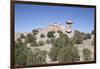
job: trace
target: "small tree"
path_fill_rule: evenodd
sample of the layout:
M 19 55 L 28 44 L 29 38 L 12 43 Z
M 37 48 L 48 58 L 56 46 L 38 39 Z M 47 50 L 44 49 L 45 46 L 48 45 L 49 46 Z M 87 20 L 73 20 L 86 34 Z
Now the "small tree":
M 35 36 L 31 36 L 33 35 L 29 33 L 29 35 L 28 33 L 26 38 L 25 39 L 26 44 L 27 43 L 31 43 L 31 42 L 36 40 L 36 37 Z
M 43 41 L 39 41 L 39 46 L 45 45 L 44 44 L 44 42 Z
M 51 44 L 51 42 L 48 38 L 47 41 L 44 43 Z
M 54 33 L 56 32 L 52 31 L 49 31 L 47 35 L 48 38 L 54 38 Z
M 91 60 L 91 55 L 90 57 L 91 53 L 89 49 L 83 49 L 83 52 L 84 60 L 87 61 Z
M 61 34 L 63 32 L 59 30 L 56 32 Z
M 15 46 L 15 58 L 16 62 L 15 60 L 15 65 L 19 65 L 17 66 L 22 65 L 26 65 L 30 64 L 28 65 L 33 64 L 32 61 L 32 57 L 31 59 L 32 55 L 33 57 L 31 49 L 30 49 L 25 45 L 27 44 L 21 43 L 16 43 Z
M 83 40 L 86 40 L 87 39 L 86 34 L 82 36 Z
M 91 39 L 91 34 L 87 33 L 86 36 L 87 39 Z
M 49 57 L 50 57 L 52 61 L 56 61 L 59 53 L 60 48 L 53 46 L 49 52 Z
M 75 33 L 73 39 L 75 44 L 81 44 L 83 40 L 82 35 L 79 31 L 75 31 Z
M 60 63 L 70 63 L 75 62 L 80 60 L 79 52 L 78 52 L 77 48 L 74 47 L 74 46 L 71 46 L 67 47 L 60 49 L 59 56 L 58 54 L 58 58 L 57 58 Z
M 21 39 L 25 38 L 24 34 L 21 34 L 20 38 L 21 36 Z
M 17 41 L 18 43 L 22 43 L 22 42 L 21 38 L 18 38 Z
M 69 41 L 70 43 L 69 39 L 70 40 L 68 36 L 67 35 L 62 33 L 61 35 L 60 33 L 60 37 L 55 40 L 53 44 L 53 46 L 60 47 L 60 48 L 69 46 Z
M 38 33 L 39 31 L 35 29 L 32 30 L 33 35 L 39 34 Z
M 40 37 L 43 38 L 46 36 L 43 34 L 41 34 Z
M 73 39 L 67 38 L 69 37 L 65 34 L 61 33 L 59 39 L 58 37 L 55 41 L 54 39 L 54 43 L 52 43 L 53 47 L 51 49 L 49 53 L 49 57 L 53 60 L 51 61 L 56 61 L 57 60 L 61 63 L 67 62 L 68 63 L 73 62 L 81 60 L 80 59 L 79 53 L 76 47 L 74 47 L 74 44 Z
M 80 34 L 85 35 L 85 33 L 83 32 Z
M 92 30 L 91 34 L 94 34 L 94 30 Z
M 22 43 L 16 43 L 15 52 L 15 58 L 16 62 L 15 60 L 15 65 L 21 66 L 19 65 L 23 66 L 21 65 L 28 65 L 41 64 L 45 64 L 46 63 L 45 59 L 46 59 L 47 52 L 45 51 L 41 51 L 43 50 L 37 49 L 37 48 L 33 50 L 33 51 L 24 44 Z
M 34 40 L 29 44 L 32 46 L 38 46 L 38 43 Z
M 53 44 L 57 41 L 56 40 L 55 38 L 51 38 L 50 41 L 51 44 Z
M 83 38 L 85 41 L 87 39 L 91 39 L 91 34 L 90 33 L 86 33 Z
M 41 49 L 36 48 L 35 50 L 34 48 L 33 55 L 33 60 L 31 60 L 35 63 L 33 64 L 45 64 L 46 62 L 45 58 L 46 59 L 47 52 L 45 51 L 39 50 Z

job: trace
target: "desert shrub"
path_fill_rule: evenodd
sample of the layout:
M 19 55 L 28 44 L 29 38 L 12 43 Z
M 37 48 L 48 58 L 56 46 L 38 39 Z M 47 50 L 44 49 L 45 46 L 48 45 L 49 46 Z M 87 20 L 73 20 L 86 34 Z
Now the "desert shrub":
M 19 43 L 21 42 L 22 44 L 22 41 L 20 37 L 17 39 L 18 44 Z
M 38 43 L 36 41 L 36 36 L 29 33 L 29 35 L 28 33 L 26 39 L 25 37 L 25 42 L 28 43 L 30 43 L 31 46 L 38 46 Z
M 46 59 L 47 52 L 45 51 L 39 50 L 41 49 L 36 48 L 35 50 L 34 48 L 33 55 L 34 56 L 32 61 L 33 61 L 34 64 L 45 64 L 46 62 L 45 58 Z
M 39 41 L 39 46 L 45 45 L 44 44 L 44 42 L 43 41 Z
M 40 37 L 43 38 L 46 36 L 43 34 L 41 34 Z
M 39 31 L 35 29 L 32 30 L 33 35 L 37 35 Z
M 27 43 L 31 43 L 31 42 L 36 40 L 36 36 L 33 36 L 33 35 L 29 33 L 29 35 L 28 33 L 25 39 L 26 44 Z
M 86 34 L 83 36 L 83 40 L 86 40 L 87 39 Z
M 94 30 L 92 30 L 91 34 L 94 34 Z
M 16 62 L 15 60 L 15 65 L 25 65 L 32 64 L 31 60 L 32 60 L 31 56 L 32 58 L 32 51 L 28 48 L 27 47 L 24 43 L 16 43 L 15 50 L 15 58 Z M 30 57 L 28 57 L 29 54 Z
M 81 44 L 83 40 L 82 35 L 79 31 L 75 31 L 75 33 L 73 39 L 75 44 Z
M 83 52 L 84 60 L 87 61 L 91 60 L 91 55 L 90 57 L 91 53 L 89 49 L 83 49 Z
M 83 38 L 84 40 L 89 39 L 91 39 L 91 34 L 87 33 L 86 33 Z
M 83 32 L 80 33 L 83 35 L 85 35 L 85 33 Z
M 34 40 L 29 44 L 32 46 L 39 46 L 38 43 Z
M 62 31 L 58 30 L 57 33 L 62 33 Z
M 69 44 L 70 41 L 68 40 L 70 40 L 68 36 L 65 34 L 60 34 L 60 37 L 55 40 L 55 43 L 53 43 L 53 46 L 60 47 L 65 47 L 69 46 L 70 42 Z
M 50 41 L 51 44 L 53 44 L 57 41 L 56 40 L 55 38 L 51 38 Z
M 47 41 L 44 43 L 48 44 L 51 44 L 51 42 L 48 38 Z
M 56 61 L 59 53 L 60 48 L 53 46 L 49 52 L 49 56 L 52 61 Z
M 56 42 L 56 39 L 54 38 L 49 38 L 51 39 L 46 39 L 48 40 L 44 43 L 51 44 L 52 44 Z
M 57 60 L 61 63 L 67 62 L 68 63 L 73 62 L 81 60 L 80 59 L 79 53 L 76 47 L 74 47 L 74 43 L 73 39 L 69 38 L 68 37 L 67 35 L 62 33 L 61 35 L 60 33 L 60 37 L 56 39 L 54 43 L 52 44 L 53 46 L 50 51 L 49 53 L 49 57 L 53 60 L 51 61 L 56 61 Z
M 47 52 L 45 51 L 43 51 L 39 49 L 34 49 L 34 51 L 33 51 L 24 44 L 22 43 L 16 43 L 15 52 L 15 61 L 16 59 L 15 63 L 16 67 L 18 64 L 18 66 L 23 65 L 28 65 L 41 64 L 46 63 L 46 60 L 45 62 Z
M 56 32 L 52 31 L 49 31 L 47 35 L 48 38 L 54 38 L 54 33 Z
M 70 37 L 69 41 L 68 46 L 74 46 L 75 43 L 72 37 L 71 39 Z
M 91 39 L 91 34 L 87 33 L 86 35 L 86 39 Z
M 20 38 L 21 36 L 21 39 L 25 38 L 24 34 L 21 34 Z
M 57 58 L 60 63 L 68 63 L 80 61 L 80 58 L 79 53 L 76 47 L 72 46 L 70 46 L 66 47 L 64 49 L 64 47 L 61 49 L 60 50 Z

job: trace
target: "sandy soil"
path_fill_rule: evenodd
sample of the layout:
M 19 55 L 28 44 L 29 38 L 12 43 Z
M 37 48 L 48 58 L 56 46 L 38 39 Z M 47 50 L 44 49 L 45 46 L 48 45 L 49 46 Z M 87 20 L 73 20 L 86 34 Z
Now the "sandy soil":
M 86 39 L 88 40 L 84 40 L 82 44 L 77 44 L 76 43 L 75 48 L 76 46 L 79 51 L 80 57 L 80 61 L 84 61 L 83 57 L 83 53 L 82 52 L 84 48 L 89 49 L 91 52 L 91 57 L 93 61 L 94 57 L 94 47 L 95 46 L 91 45 L 91 39 Z

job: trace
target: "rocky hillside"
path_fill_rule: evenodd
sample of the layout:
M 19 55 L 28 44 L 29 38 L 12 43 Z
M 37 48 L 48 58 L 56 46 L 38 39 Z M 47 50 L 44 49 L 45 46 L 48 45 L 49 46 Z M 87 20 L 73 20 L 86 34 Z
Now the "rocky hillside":
M 45 28 L 41 28 L 35 29 L 39 31 L 37 35 L 37 38 L 40 39 L 39 35 L 40 36 L 42 34 L 44 34 L 46 36 L 49 31 L 55 31 L 55 36 L 58 37 L 59 37 L 59 35 L 58 31 L 60 31 L 66 34 L 71 38 L 74 36 L 74 29 L 71 33 L 67 33 L 67 29 L 64 25 L 60 24 L 58 24 L 54 23 L 56 24 L 51 24 L 49 25 Z M 22 33 L 23 33 L 25 37 L 28 33 L 32 33 L 33 32 L 15 32 L 15 42 L 17 38 L 18 39 Z
M 29 33 L 31 32 L 15 32 L 15 42 L 21 35 L 22 34 L 26 35 L 25 36 Z
M 94 36 L 92 33 L 92 37 L 90 33 L 84 33 L 83 31 L 83 33 L 79 31 L 68 29 L 67 30 L 66 26 L 59 24 L 51 24 L 53 25 L 49 25 L 45 28 L 42 28 L 34 29 L 30 32 L 16 32 L 15 35 L 15 40 L 17 44 L 18 42 L 18 46 L 22 41 L 24 47 L 29 48 L 32 53 L 37 53 L 34 51 L 37 51 L 38 55 L 42 52 L 45 51 L 47 54 L 46 53 L 44 57 L 44 54 L 43 53 L 40 57 L 33 55 L 34 57 L 41 60 L 41 61 L 45 58 L 45 60 L 44 61 L 49 64 L 53 63 L 68 62 L 72 62 L 70 61 L 74 62 L 87 61 L 93 61 L 94 59 L 94 44 L 92 43 L 93 41 Z M 33 64 L 39 62 L 37 63 L 41 63 L 37 60 L 37 61 L 35 60 L 37 59 L 31 59 L 37 62 L 34 62 Z M 22 58 L 23 59 L 20 55 L 22 55 L 23 54 L 18 54 L 19 56 L 18 58 Z M 68 30 L 71 30 L 71 32 L 68 32 Z M 16 39 L 21 38 L 18 40 Z M 21 52 L 23 51 L 21 50 L 20 50 Z M 57 51 L 60 50 L 60 52 Z M 29 55 L 32 56 L 32 55 L 33 54 Z M 71 55 L 68 54 L 70 53 Z M 19 61 L 21 60 L 16 60 Z M 23 37 L 22 35 L 23 33 Z M 29 52 L 28 54 L 30 54 Z M 58 56 L 57 54 L 58 52 Z M 85 52 L 85 56 L 84 54 Z M 22 48 L 22 45 L 21 46 Z M 75 56 L 72 56 L 73 55 Z M 40 58 L 41 56 L 41 59 Z M 65 60 L 67 61 L 64 61 Z

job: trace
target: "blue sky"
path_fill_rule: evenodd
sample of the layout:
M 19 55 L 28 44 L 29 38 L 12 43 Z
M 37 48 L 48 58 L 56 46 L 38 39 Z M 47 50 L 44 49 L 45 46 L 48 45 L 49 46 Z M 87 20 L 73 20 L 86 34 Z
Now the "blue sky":
M 72 19 L 74 23 L 73 22 L 73 26 L 72 24 L 73 29 L 76 29 L 82 32 L 91 32 L 93 30 L 94 26 L 94 8 L 86 8 L 72 7 L 56 6 L 50 6 L 42 5 L 38 5 L 22 4 L 15 4 L 15 32 L 29 32 L 33 30 L 31 29 L 43 28 L 47 27 L 49 24 L 58 23 L 65 25 L 66 20 L 71 19 Z

